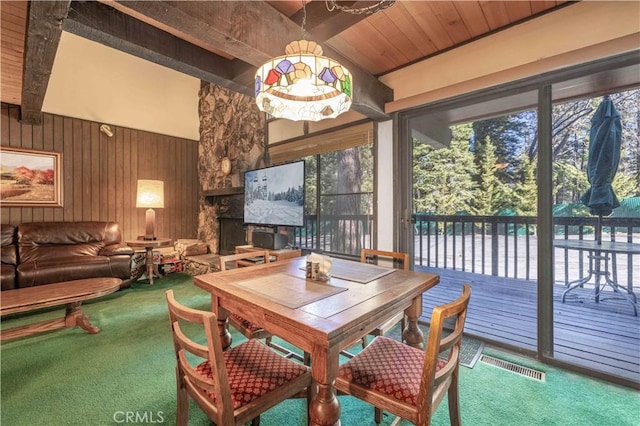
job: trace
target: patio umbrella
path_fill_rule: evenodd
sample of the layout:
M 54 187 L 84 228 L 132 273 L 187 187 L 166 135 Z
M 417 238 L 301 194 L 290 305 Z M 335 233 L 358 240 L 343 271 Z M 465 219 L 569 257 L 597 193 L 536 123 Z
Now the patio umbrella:
M 610 215 L 613 209 L 620 205 L 612 187 L 612 182 L 617 170 L 620 158 L 621 134 L 621 123 L 620 116 L 609 97 L 605 96 L 591 119 L 591 123 L 587 172 L 589 182 L 591 186 L 581 198 L 581 202 L 590 208 L 591 214 L 598 216 L 598 223 L 596 231 L 596 241 L 601 244 L 601 217 Z

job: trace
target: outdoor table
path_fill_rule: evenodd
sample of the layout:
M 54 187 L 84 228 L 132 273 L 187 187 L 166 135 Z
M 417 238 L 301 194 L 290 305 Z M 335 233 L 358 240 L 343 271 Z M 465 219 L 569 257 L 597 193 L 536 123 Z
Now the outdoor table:
M 618 294 L 632 305 L 635 317 L 637 314 L 637 298 L 633 290 L 632 283 L 629 283 L 628 287 L 621 286 L 611 278 L 611 274 L 608 266 L 611 254 L 626 254 L 631 255 L 640 254 L 640 244 L 622 242 L 604 241 L 599 244 L 591 240 L 581 240 L 559 239 L 554 241 L 554 247 L 570 250 L 587 251 L 589 260 L 588 275 L 577 280 L 567 283 L 567 288 L 562 295 L 562 302 L 564 303 L 566 295 L 577 287 L 581 287 L 595 277 L 595 302 L 599 303 L 601 292 L 601 279 L 604 279 L 603 284 L 612 288 L 614 292 Z M 602 269 L 602 261 L 605 265 Z

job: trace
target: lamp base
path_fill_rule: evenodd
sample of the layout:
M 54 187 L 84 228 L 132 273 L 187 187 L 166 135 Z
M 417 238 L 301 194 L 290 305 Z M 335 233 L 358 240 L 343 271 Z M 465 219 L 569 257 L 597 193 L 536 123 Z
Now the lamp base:
M 155 233 L 155 211 L 151 208 L 146 210 L 145 220 L 146 222 L 144 239 L 149 241 L 156 240 Z

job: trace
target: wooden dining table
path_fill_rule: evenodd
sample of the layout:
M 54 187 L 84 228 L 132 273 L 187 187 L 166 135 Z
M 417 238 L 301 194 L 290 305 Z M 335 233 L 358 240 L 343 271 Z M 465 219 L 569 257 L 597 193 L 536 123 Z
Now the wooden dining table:
M 439 276 L 429 273 L 388 268 L 333 258 L 332 275 L 328 281 L 317 281 L 306 278 L 306 259 L 301 257 L 290 260 L 196 276 L 193 283 L 211 294 L 211 308 L 216 315 L 224 349 L 231 346 L 232 340 L 228 328 L 228 318 L 230 311 L 254 323 L 311 355 L 311 367 L 315 385 L 309 411 L 310 425 L 340 425 L 340 406 L 333 383 L 338 373 L 340 352 L 401 311 L 405 312 L 407 319 L 403 337 L 406 343 L 423 349 L 423 335 L 416 323 L 422 312 L 422 294 L 439 282 Z

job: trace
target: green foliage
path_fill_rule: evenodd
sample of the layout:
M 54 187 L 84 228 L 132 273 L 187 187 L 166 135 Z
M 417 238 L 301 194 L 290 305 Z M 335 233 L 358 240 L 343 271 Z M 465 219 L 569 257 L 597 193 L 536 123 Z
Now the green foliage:
M 535 109 L 452 127 L 453 139 L 450 148 L 437 150 L 414 140 L 414 155 L 413 170 L 415 211 L 439 214 L 453 214 L 460 211 L 480 215 L 493 215 L 501 211 L 512 210 L 519 215 L 532 216 L 537 215 L 537 116 Z M 587 191 L 589 184 L 586 171 L 588 159 L 589 137 L 592 116 L 603 98 L 598 96 L 553 105 L 552 119 L 553 192 L 555 205 L 579 205 L 581 195 Z M 640 88 L 610 95 L 622 121 L 622 156 L 612 185 L 619 200 L 640 195 Z
M 498 159 L 495 151 L 495 147 L 490 138 L 486 136 L 484 143 L 480 144 L 476 150 L 476 162 L 479 167 L 478 180 L 478 190 L 473 200 L 474 212 L 479 215 L 493 215 L 504 209 L 512 207 L 513 190 L 503 181 L 499 179 L 498 172 Z
M 454 129 L 452 142 L 448 148 L 437 150 L 419 141 L 414 139 L 414 154 L 413 165 L 415 210 L 419 212 L 432 212 L 438 214 L 453 214 L 460 211 L 470 212 L 473 208 L 471 204 L 476 186 L 472 178 L 476 171 L 476 167 L 473 162 L 473 156 L 469 149 L 470 126 L 462 126 Z

